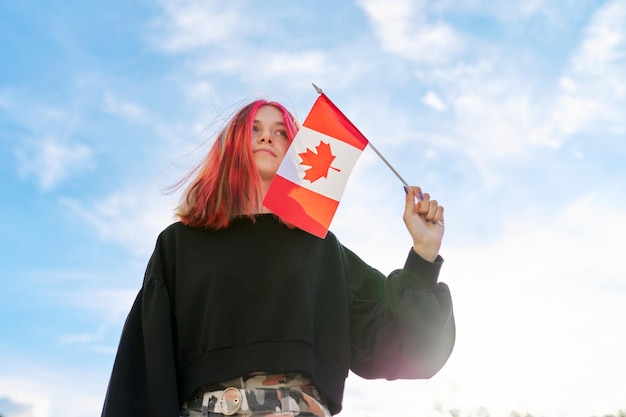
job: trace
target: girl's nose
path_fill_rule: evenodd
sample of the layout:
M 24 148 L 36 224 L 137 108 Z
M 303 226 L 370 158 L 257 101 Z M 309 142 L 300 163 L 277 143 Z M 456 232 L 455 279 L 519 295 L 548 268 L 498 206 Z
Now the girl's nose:
M 270 132 L 266 131 L 261 131 L 259 134 L 259 142 L 262 143 L 266 142 L 268 143 L 272 143 L 272 135 Z

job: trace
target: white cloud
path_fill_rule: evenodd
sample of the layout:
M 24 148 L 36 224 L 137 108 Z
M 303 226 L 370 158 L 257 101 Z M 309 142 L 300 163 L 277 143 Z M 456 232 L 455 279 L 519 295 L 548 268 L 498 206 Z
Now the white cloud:
M 6 417 L 45 417 L 56 416 L 79 417 L 99 415 L 103 403 L 106 387 L 102 372 L 93 372 L 93 370 L 83 370 L 68 368 L 61 369 L 57 366 L 46 363 L 31 357 L 26 358 L 19 354 L 1 358 L 0 365 L 3 371 L 0 375 L 0 390 L 10 403 L 19 405 L 22 414 L 6 414 Z
M 65 290 L 61 293 L 56 294 L 57 299 L 65 305 L 74 307 L 82 310 L 94 312 L 104 319 L 105 324 L 111 323 L 120 324 L 126 317 L 142 283 L 143 271 L 139 268 L 135 273 L 133 278 L 127 278 L 128 288 L 95 287 Z M 68 338 L 62 338 L 61 342 L 78 342 L 81 338 L 90 340 L 99 341 L 104 329 L 100 328 L 95 331 L 76 337 L 67 334 Z M 143 268 L 148 263 L 147 256 L 142 262 Z M 133 273 L 128 272 L 128 277 L 132 277 Z
M 132 122 L 147 122 L 150 118 L 150 114 L 143 106 L 129 101 L 120 99 L 111 92 L 106 92 L 104 98 L 103 111 L 107 112 L 107 113 L 123 117 L 123 118 Z
M 193 100 L 193 101 L 204 102 L 211 96 L 216 94 L 216 90 L 214 85 L 206 80 L 198 80 L 189 82 L 183 86 L 186 96 Z
M 556 146 L 554 139 L 537 128 L 544 117 L 544 104 L 534 102 L 531 81 L 518 79 L 527 75 L 499 63 L 500 58 L 489 44 L 476 49 L 476 54 L 460 61 L 459 54 L 464 47 L 465 42 L 460 35 L 452 32 L 447 36 L 431 38 L 442 40 L 430 42 L 424 33 L 432 28 L 445 27 L 441 15 L 444 10 L 421 2 L 387 2 L 368 0 L 360 3 L 375 22 L 376 31 L 386 49 L 418 64 L 432 60 L 440 60 L 439 64 L 431 68 L 420 66 L 417 74 L 418 82 L 426 86 L 434 86 L 438 92 L 428 88 L 423 96 L 422 103 L 438 111 L 449 110 L 451 121 L 443 126 L 436 124 L 436 132 L 430 123 L 425 121 L 421 137 L 437 148 L 446 148 L 465 153 L 487 174 L 488 161 L 514 156 L 523 157 L 530 146 Z M 413 48 L 414 52 L 423 47 L 425 56 L 421 58 L 409 51 Z M 446 96 L 445 102 L 440 98 Z M 457 63 L 453 59 L 459 58 Z
M 441 131 L 431 136 L 433 143 L 459 150 L 467 154 L 487 173 L 490 160 L 514 157 L 525 157 L 530 149 L 538 147 L 558 148 L 577 134 L 586 133 L 597 135 L 623 135 L 626 131 L 626 81 L 623 70 L 626 66 L 626 18 L 626 6 L 621 2 L 614 1 L 603 5 L 591 18 L 579 48 L 575 48 L 568 65 L 553 88 L 537 87 L 546 80 L 528 78 L 526 73 L 514 70 L 495 61 L 483 60 L 481 64 L 470 66 L 463 64 L 450 68 L 443 67 L 423 76 L 424 81 L 435 81 L 448 99 L 455 118 L 447 133 L 456 140 L 440 141 Z
M 95 167 L 94 153 L 91 147 L 74 138 L 81 116 L 80 112 L 65 109 L 61 107 L 49 105 L 38 101 L 31 95 L 13 91 L 0 92 L 0 109 L 4 110 L 12 124 L 20 127 L 12 132 L 11 136 L 7 135 L 6 139 L 15 142 L 14 153 L 16 159 L 18 175 L 24 178 L 33 178 L 41 190 L 50 191 L 63 182 L 80 175 Z
M 455 146 L 459 146 L 475 160 L 496 159 L 513 155 L 521 156 L 531 144 L 529 133 L 533 130 L 537 120 L 537 110 L 533 106 L 532 100 L 527 93 L 521 90 L 513 91 L 504 80 L 493 80 L 487 85 L 481 85 L 477 91 L 466 91 L 459 94 L 452 100 L 457 119 L 453 126 L 454 136 L 459 139 Z
M 466 16 L 474 16 L 505 24 L 509 26 L 514 25 L 517 29 L 524 30 L 524 25 L 536 24 L 532 29 L 545 31 L 552 29 L 560 30 L 565 24 L 570 25 L 577 17 L 585 15 L 592 3 L 584 0 L 531 0 L 523 2 L 512 0 L 504 0 L 496 2 L 487 0 L 442 0 L 436 3 L 430 2 L 429 6 L 433 9 L 445 14 L 462 14 Z
M 597 113 L 601 108 L 601 103 L 594 97 L 580 97 L 566 94 L 558 98 L 554 109 L 552 113 L 549 127 L 555 137 L 561 142 L 584 129 L 590 123 L 597 119 Z
M 255 88 L 275 82 L 280 82 L 280 91 L 293 90 L 312 89 L 311 84 L 312 80 L 326 80 L 330 77 L 341 78 L 341 74 L 345 74 L 346 68 L 342 68 L 330 53 L 313 50 L 302 50 L 290 52 L 286 51 L 275 51 L 259 47 L 252 48 L 248 45 L 240 47 L 236 53 L 229 54 L 225 52 L 218 61 L 211 58 L 200 58 L 195 65 L 195 71 L 198 77 L 204 77 L 208 74 L 226 74 L 239 77 L 243 81 L 249 83 Z M 249 67 L 249 61 L 262 62 L 251 71 Z
M 525 2 L 509 1 L 490 2 L 486 1 L 474 2 L 470 1 L 464 3 L 474 3 L 474 10 L 480 10 L 485 11 L 497 19 L 504 22 L 520 22 L 527 21 L 538 16 L 550 18 L 555 18 L 554 14 L 563 13 L 563 9 L 567 8 L 560 2 L 553 2 L 542 0 L 530 0 Z M 452 8 L 454 3 L 450 2 Z
M 559 80 L 559 86 L 566 92 L 571 93 L 576 92 L 578 88 L 576 84 L 570 77 L 566 76 L 562 76 Z
M 626 4 L 622 1 L 614 0 L 608 2 L 594 14 L 587 29 L 579 53 L 574 57 L 572 65 L 573 72 L 602 76 L 613 64 L 626 61 Z
M 91 148 L 79 143 L 66 143 L 52 136 L 48 136 L 23 146 L 16 152 L 19 164 L 18 170 L 22 176 L 35 177 L 41 189 L 48 191 L 59 185 L 60 183 L 93 167 L 93 152 Z
M 90 343 L 102 337 L 103 333 L 101 331 L 96 333 L 69 334 L 61 335 L 60 340 L 61 345 L 69 345 Z
M 156 45 L 169 52 L 187 52 L 195 49 L 232 41 L 246 32 L 246 28 L 254 27 L 252 22 L 245 22 L 245 14 L 237 10 L 236 4 L 231 2 L 187 0 L 162 0 L 161 3 L 164 9 L 164 16 L 153 22 L 155 26 L 167 34 L 165 38 L 153 40 Z
M 436 110 L 441 111 L 445 111 L 447 108 L 446 104 L 443 101 L 436 93 L 432 91 L 428 91 L 426 95 L 423 97 L 422 102 L 428 106 Z
M 459 58 L 458 62 L 443 59 L 436 67 L 420 66 L 416 73 L 420 82 L 439 91 L 436 96 L 430 88 L 421 99 L 424 104 L 438 110 L 447 108 L 452 119 L 446 126 L 437 125 L 437 132 L 431 130 L 428 124 L 424 135 L 434 146 L 448 148 L 466 153 L 486 176 L 493 176 L 489 167 L 491 161 L 512 157 L 524 158 L 532 148 L 543 147 L 555 149 L 579 133 L 622 135 L 626 132 L 626 81 L 623 70 L 626 66 L 625 27 L 626 6 L 621 1 L 610 1 L 595 11 L 583 33 L 583 39 L 570 58 L 570 63 L 552 88 L 549 80 L 534 78 L 524 67 L 543 64 L 543 56 L 526 56 L 521 50 L 516 65 L 504 60 L 516 55 L 503 50 L 499 39 L 485 40 L 472 39 L 471 55 L 460 58 L 457 39 L 447 46 L 446 42 L 432 43 L 434 49 L 426 54 L 432 57 Z M 505 21 L 515 20 L 521 22 L 538 16 L 553 23 L 574 12 L 568 10 L 571 5 L 567 3 L 550 4 L 540 1 L 522 3 L 508 2 L 489 5 L 473 1 L 432 5 L 424 2 L 385 2 L 374 0 L 364 0 L 359 3 L 368 14 L 385 49 L 418 64 L 426 63 L 410 52 L 421 45 L 428 49 L 429 42 L 420 36 L 421 32 L 442 24 L 447 15 L 458 8 Z M 440 100 L 441 94 L 447 98 L 445 103 Z
M 378 0 L 361 0 L 358 4 L 364 9 L 373 25 L 382 47 L 389 52 L 399 55 L 414 62 L 434 64 L 446 62 L 459 54 L 464 48 L 465 40 L 453 27 L 440 20 L 434 20 L 430 21 L 426 13 L 426 3 L 407 0 L 390 2 Z
M 11 406 L 17 409 L 15 417 L 49 417 L 52 404 L 51 398 L 41 394 L 38 399 L 33 398 L 32 393 L 38 391 L 42 384 L 31 378 L 27 371 L 20 373 L 13 373 L 9 371 L 8 367 L 4 367 L 3 375 L 0 376 L 0 391 L 5 397 L 5 401 Z M 7 414 L 7 417 L 13 417 L 13 414 Z M 13 360 L 13 364 L 19 361 Z
M 20 403 L 14 402 L 11 398 L 7 397 L 0 397 L 0 409 L 4 413 L 3 416 L 10 417 L 35 417 L 35 413 L 32 406 L 27 405 Z
M 73 289 L 58 291 L 52 294 L 58 302 L 67 308 L 71 308 L 82 314 L 89 313 L 95 313 L 99 324 L 94 329 L 86 331 L 82 330 L 71 333 L 62 334 L 58 336 L 58 344 L 66 348 L 73 347 L 86 351 L 113 357 L 117 351 L 117 343 L 119 339 L 119 333 L 129 312 L 142 283 L 143 271 L 138 270 L 134 273 L 124 274 L 129 277 L 126 284 L 129 288 L 112 288 L 111 286 L 118 284 L 119 280 L 110 280 L 108 287 L 96 287 Z M 147 263 L 147 257 L 144 261 L 144 268 Z
M 571 57 L 571 61 L 561 80 L 562 93 L 557 100 L 547 122 L 553 124 L 550 128 L 564 140 L 575 133 L 592 131 L 596 134 L 624 134 L 626 130 L 626 121 L 623 116 L 626 112 L 626 78 L 623 73 L 626 66 L 626 4 L 621 1 L 610 1 L 596 11 L 584 33 L 584 37 L 580 46 Z
M 173 211 L 175 204 L 171 197 L 159 194 L 154 185 L 138 186 L 114 193 L 100 200 L 88 204 L 72 199 L 63 199 L 62 204 L 70 211 L 71 215 L 85 222 L 91 227 L 95 229 L 101 239 L 112 242 L 124 248 L 131 254 L 144 257 L 150 254 L 154 246 L 158 233 L 173 221 Z

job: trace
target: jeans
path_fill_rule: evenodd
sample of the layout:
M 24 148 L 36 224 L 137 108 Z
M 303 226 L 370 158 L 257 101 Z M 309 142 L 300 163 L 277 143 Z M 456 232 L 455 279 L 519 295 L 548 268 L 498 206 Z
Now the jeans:
M 332 417 L 309 377 L 296 373 L 273 375 L 264 374 L 242 377 L 198 389 L 197 393 L 182 404 L 179 417 L 220 417 L 227 415 L 253 417 Z

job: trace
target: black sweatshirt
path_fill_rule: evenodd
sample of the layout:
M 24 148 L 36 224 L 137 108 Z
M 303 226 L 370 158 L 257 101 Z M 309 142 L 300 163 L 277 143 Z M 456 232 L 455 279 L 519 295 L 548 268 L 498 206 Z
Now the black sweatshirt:
M 365 378 L 429 378 L 443 366 L 454 346 L 455 328 L 449 288 L 436 280 L 443 261 L 440 257 L 432 264 L 411 250 L 403 269 L 395 271 L 387 278 L 340 244 L 331 232 L 323 240 L 300 230 L 288 228 L 272 215 L 257 215 L 254 221 L 247 217 L 236 218 L 229 227 L 219 230 L 200 229 L 174 223 L 161 233 L 147 268 L 143 285 L 125 323 L 111 377 L 102 415 L 106 417 L 176 417 L 181 404 L 200 387 L 256 372 L 279 373 L 296 371 L 309 374 L 334 415 L 341 410 L 344 385 L 349 369 Z

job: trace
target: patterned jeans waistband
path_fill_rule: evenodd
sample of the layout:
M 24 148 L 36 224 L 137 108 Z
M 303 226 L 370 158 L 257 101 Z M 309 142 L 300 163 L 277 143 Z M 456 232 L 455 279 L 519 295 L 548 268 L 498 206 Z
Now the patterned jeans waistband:
M 241 378 L 219 384 L 224 389 L 210 390 L 194 396 L 182 405 L 181 415 L 197 415 L 208 416 L 212 415 L 243 416 L 282 414 L 317 417 L 330 417 L 330 413 L 322 403 L 316 388 L 311 384 L 309 379 L 302 379 L 299 375 L 286 377 L 282 375 L 259 375 L 245 380 Z M 185 413 L 185 410 L 196 413 Z

